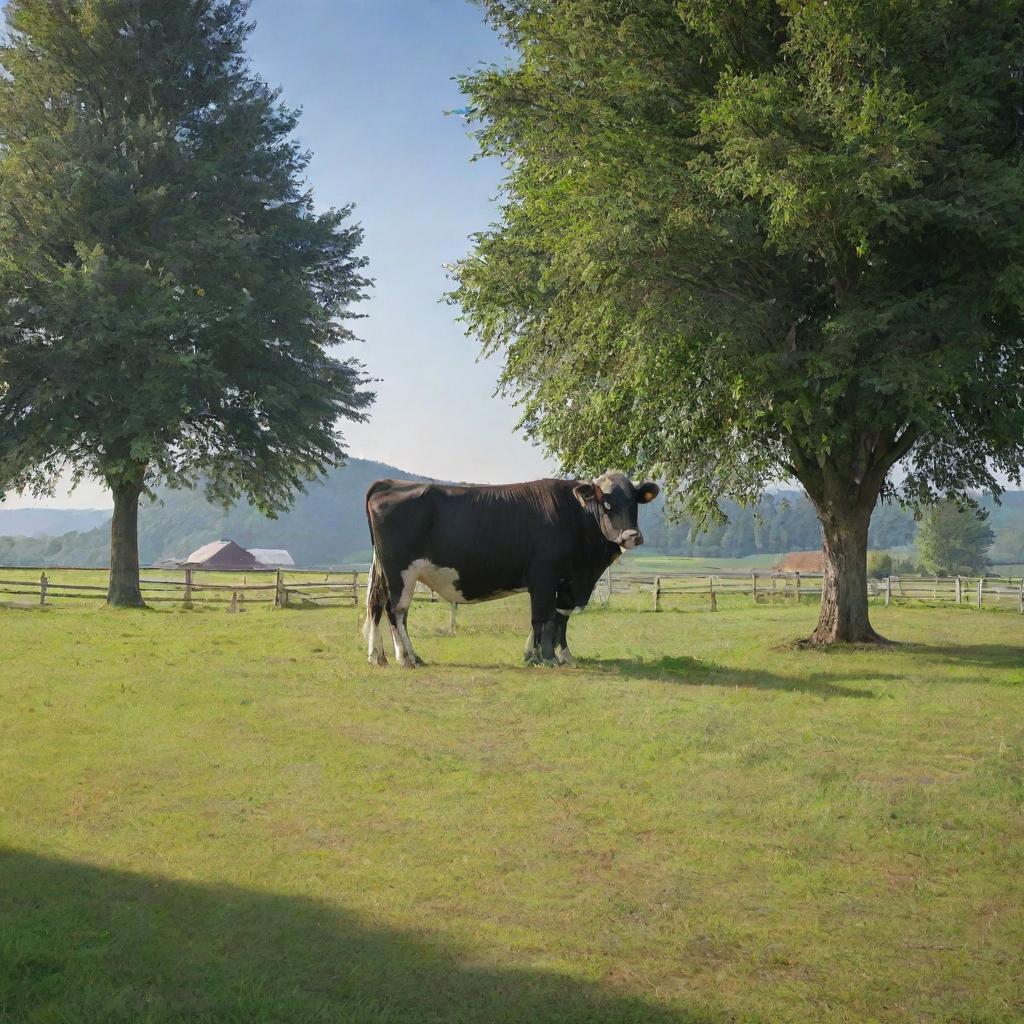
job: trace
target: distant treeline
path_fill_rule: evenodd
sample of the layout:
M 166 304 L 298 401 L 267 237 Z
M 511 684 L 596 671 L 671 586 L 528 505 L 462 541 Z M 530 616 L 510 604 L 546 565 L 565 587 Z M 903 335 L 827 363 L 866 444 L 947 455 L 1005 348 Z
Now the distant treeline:
M 723 501 L 720 506 L 729 520 L 726 524 L 710 526 L 705 532 L 696 532 L 692 521 L 688 519 L 673 522 L 666 518 L 660 502 L 653 510 L 655 514 L 643 520 L 643 529 L 648 547 L 666 554 L 720 558 L 821 549 L 821 530 L 812 505 L 800 491 L 766 493 L 756 506 L 742 507 L 733 502 Z M 870 540 L 871 547 L 888 549 L 912 544 L 918 527 L 911 514 L 890 503 L 877 508 L 872 520 Z
M 23 536 L 0 536 L 0 566 L 45 566 L 104 567 L 109 564 L 110 550 L 110 531 L 108 526 L 82 533 L 74 532 L 58 536 L 27 537 Z

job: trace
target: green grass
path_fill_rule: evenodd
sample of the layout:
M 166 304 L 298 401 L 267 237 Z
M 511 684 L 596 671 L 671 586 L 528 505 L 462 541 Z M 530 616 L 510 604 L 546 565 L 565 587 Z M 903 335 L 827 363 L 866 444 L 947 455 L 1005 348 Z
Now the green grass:
M 625 1022 L 1007 1022 L 1024 1020 L 1024 622 L 1017 616 L 956 609 L 875 609 L 876 627 L 906 644 L 898 649 L 811 653 L 780 644 L 812 629 L 813 606 L 742 606 L 717 612 L 636 612 L 625 602 L 572 620 L 579 668 L 553 670 L 520 667 L 525 607 L 516 600 L 460 611 L 460 636 L 444 637 L 445 605 L 417 605 L 412 632 L 428 669 L 375 671 L 366 665 L 353 611 L 117 612 L 83 606 L 0 614 L 0 1022 L 311 1022 L 621 1024 Z
M 640 554 L 624 554 L 616 566 L 623 571 L 645 573 L 696 572 L 749 572 L 755 570 L 772 570 L 785 555 L 765 553 L 736 558 L 713 558 Z

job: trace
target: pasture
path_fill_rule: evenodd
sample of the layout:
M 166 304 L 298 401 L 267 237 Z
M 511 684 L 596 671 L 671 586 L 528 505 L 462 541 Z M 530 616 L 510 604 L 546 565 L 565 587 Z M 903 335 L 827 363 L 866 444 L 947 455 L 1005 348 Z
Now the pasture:
M 250 1022 L 656 1024 L 906 1021 L 1010 1022 L 1024 1019 L 1024 631 L 1018 615 L 958 608 L 874 608 L 875 626 L 905 646 L 887 651 L 808 652 L 780 643 L 811 631 L 817 609 L 792 603 L 650 614 L 621 603 L 572 620 L 575 669 L 528 669 L 518 663 L 527 625 L 520 599 L 460 611 L 458 637 L 447 637 L 448 607 L 419 602 L 410 621 L 427 669 L 378 671 L 367 666 L 354 609 L 112 612 L 83 603 L 0 616 L 0 1022 Z

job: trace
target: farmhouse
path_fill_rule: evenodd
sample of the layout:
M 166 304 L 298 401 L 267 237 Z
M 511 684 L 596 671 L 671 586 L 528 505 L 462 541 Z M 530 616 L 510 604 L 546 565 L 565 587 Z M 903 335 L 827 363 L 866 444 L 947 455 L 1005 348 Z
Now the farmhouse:
M 822 551 L 813 551 L 795 552 L 785 555 L 773 569 L 777 572 L 820 573 L 824 571 L 824 560 Z
M 180 564 L 182 568 L 226 570 L 257 570 L 265 567 L 253 554 L 231 540 L 220 540 L 208 544 L 196 550 L 184 561 Z

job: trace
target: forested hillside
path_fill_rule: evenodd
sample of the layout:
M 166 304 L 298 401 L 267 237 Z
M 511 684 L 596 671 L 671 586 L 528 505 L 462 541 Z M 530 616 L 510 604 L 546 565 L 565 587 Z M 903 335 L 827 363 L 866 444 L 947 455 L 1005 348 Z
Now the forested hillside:
M 282 548 L 289 550 L 299 565 L 322 566 L 369 561 L 369 545 L 364 507 L 365 488 L 375 479 L 387 476 L 426 479 L 380 463 L 353 458 L 345 468 L 339 469 L 298 497 L 292 510 L 276 521 L 268 520 L 243 503 L 226 511 L 205 501 L 202 491 L 162 491 L 156 503 L 143 505 L 140 515 L 140 551 L 143 562 L 152 565 L 164 559 L 181 559 L 210 540 L 231 539 L 245 547 Z M 819 549 L 821 543 L 818 523 L 810 504 L 799 491 L 767 492 L 756 507 L 742 508 L 728 501 L 722 505 L 729 522 L 696 534 L 690 521 L 669 522 L 661 497 L 640 515 L 649 551 L 711 558 L 740 557 L 755 554 Z M 109 523 L 92 529 L 58 536 L 0 537 L 0 564 L 105 566 L 109 556 Z M 992 551 L 993 562 L 1024 562 L 1024 492 L 1009 492 L 999 506 L 987 501 L 996 538 Z M 918 528 L 910 514 L 893 505 L 881 505 L 873 514 L 870 546 L 879 551 L 911 545 Z
M 91 530 L 110 520 L 110 509 L 49 509 L 29 508 L 7 509 L 0 506 L 0 536 L 47 537 L 59 536 L 75 531 Z

